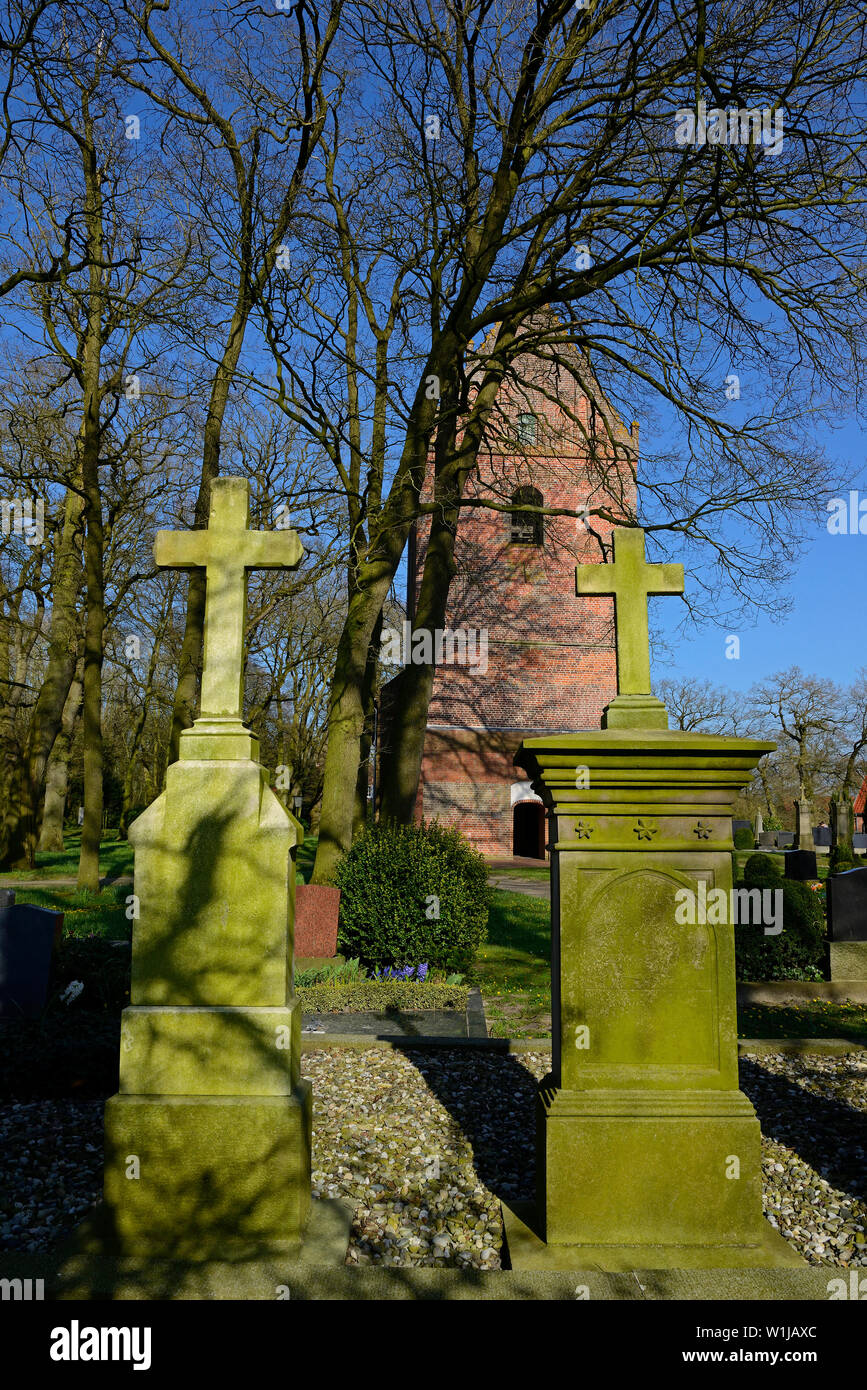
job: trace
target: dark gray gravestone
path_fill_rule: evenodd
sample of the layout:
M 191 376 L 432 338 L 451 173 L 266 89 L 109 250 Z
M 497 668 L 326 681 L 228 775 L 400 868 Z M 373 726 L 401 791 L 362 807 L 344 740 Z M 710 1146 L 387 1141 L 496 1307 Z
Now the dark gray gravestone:
M 776 847 L 776 831 L 762 831 L 758 836 L 759 849 L 772 849 Z
M 829 826 L 820 826 L 813 829 L 813 837 L 814 845 L 824 847 L 830 847 L 831 843 L 831 831 Z
M 784 874 L 788 879 L 802 880 L 817 879 L 817 859 L 815 851 L 794 849 L 786 851 L 784 858 Z
M 0 1017 L 37 1017 L 45 1007 L 53 946 L 63 920 L 63 914 L 30 905 L 16 904 L 14 890 L 0 890 Z
M 830 875 L 827 880 L 828 921 L 830 938 L 835 941 L 867 941 L 867 868 L 857 868 L 838 874 Z
M 862 851 L 867 850 L 867 833 L 854 833 L 852 839 L 853 849 L 857 851 Z
M 752 825 L 751 821 L 744 819 L 732 819 L 732 829 L 733 833 L 739 829 L 746 829 L 752 833 Z
M 794 833 L 785 831 L 776 831 L 777 842 L 777 846 L 782 849 L 791 848 L 793 847 L 795 839 Z

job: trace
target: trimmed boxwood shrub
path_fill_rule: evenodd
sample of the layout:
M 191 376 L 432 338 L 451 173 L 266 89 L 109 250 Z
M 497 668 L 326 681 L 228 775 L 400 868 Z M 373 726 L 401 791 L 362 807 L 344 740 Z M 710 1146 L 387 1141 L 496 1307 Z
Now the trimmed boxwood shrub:
M 833 874 L 846 871 L 859 866 L 855 858 L 854 852 L 849 845 L 843 844 L 832 847 L 830 852 L 829 863 L 829 873 Z
M 338 867 L 334 882 L 341 890 L 338 948 L 345 956 L 358 957 L 366 968 L 426 964 L 455 972 L 469 969 L 486 935 L 489 901 L 485 861 L 460 832 L 433 821 L 413 826 L 390 825 L 370 827 L 359 836 Z
M 750 850 L 754 848 L 754 835 L 751 829 L 744 827 L 739 827 L 734 833 L 733 840 L 735 848 L 739 850 Z
M 825 960 L 825 919 L 822 895 L 800 881 L 782 879 L 777 874 L 772 884 L 743 883 L 747 887 L 767 886 L 782 890 L 783 931 L 776 936 L 765 935 L 760 925 L 740 924 L 735 926 L 736 973 L 738 979 L 743 981 L 798 980 L 822 980 Z M 768 871 L 755 869 L 760 875 Z
M 757 853 L 750 856 L 745 863 L 743 877 L 744 885 L 749 888 L 780 887 L 784 862 L 776 857 L 761 853 Z

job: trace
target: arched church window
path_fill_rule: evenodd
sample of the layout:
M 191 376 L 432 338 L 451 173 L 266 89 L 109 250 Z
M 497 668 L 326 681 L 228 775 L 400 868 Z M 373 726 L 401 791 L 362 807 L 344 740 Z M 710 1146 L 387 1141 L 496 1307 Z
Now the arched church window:
M 544 544 L 544 517 L 539 513 L 520 510 L 525 507 L 539 508 L 543 506 L 543 494 L 533 486 L 521 486 L 512 494 L 511 531 L 511 542 L 539 546 Z

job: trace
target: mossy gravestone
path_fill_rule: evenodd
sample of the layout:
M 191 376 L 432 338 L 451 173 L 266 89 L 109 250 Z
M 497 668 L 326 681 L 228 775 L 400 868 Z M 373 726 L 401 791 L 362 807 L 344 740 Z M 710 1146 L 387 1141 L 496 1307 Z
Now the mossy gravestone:
M 153 554 L 159 567 L 205 568 L 206 590 L 201 715 L 181 737 L 179 759 L 168 770 L 165 792 L 131 825 L 138 916 L 133 929 L 131 1001 L 122 1018 L 119 1092 L 105 1107 L 105 1234 L 109 1249 L 179 1260 L 226 1260 L 299 1250 L 310 1210 L 310 1088 L 300 1080 L 300 1008 L 292 993 L 294 860 L 297 824 L 269 788 L 267 772 L 257 762 L 258 742 L 242 724 L 246 571 L 257 567 L 296 568 L 303 550 L 294 531 L 251 532 L 247 481 L 227 477 L 213 482 L 210 521 L 207 531 L 158 533 Z
M 504 1212 L 512 1267 L 631 1269 L 756 1266 L 801 1263 L 762 1217 L 760 1129 L 753 1107 L 738 1085 L 734 943 L 730 912 L 733 801 L 759 759 L 774 744 L 669 730 L 665 706 L 651 695 L 646 596 L 683 592 L 682 566 L 645 564 L 643 531 L 615 530 L 613 565 L 577 567 L 578 594 L 615 595 L 619 693 L 604 712 L 601 731 L 528 740 L 515 756 L 548 806 L 552 841 L 552 1073 L 541 1084 L 538 1100 L 537 1199 L 533 1208 Z

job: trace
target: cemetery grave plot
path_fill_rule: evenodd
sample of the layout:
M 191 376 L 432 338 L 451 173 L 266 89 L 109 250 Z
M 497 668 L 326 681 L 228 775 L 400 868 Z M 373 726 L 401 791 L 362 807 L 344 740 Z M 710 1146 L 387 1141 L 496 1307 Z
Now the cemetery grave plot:
M 500 1198 L 510 1201 L 533 1195 L 533 1084 L 547 1072 L 551 1056 L 540 1052 L 510 1056 L 371 1048 L 358 1051 L 330 1048 L 303 1054 L 302 1072 L 314 1088 L 312 1183 L 315 1197 L 345 1197 L 356 1205 L 347 1263 L 498 1269 L 501 1249 Z M 811 1265 L 867 1266 L 867 1058 L 854 1052 L 842 1057 L 764 1055 L 740 1059 L 741 1083 L 762 1120 L 762 1170 L 764 1214 Z M 36 1100 L 0 1107 L 0 1144 L 6 1171 L 0 1201 L 0 1249 L 43 1252 L 81 1220 L 102 1189 L 102 1102 Z

